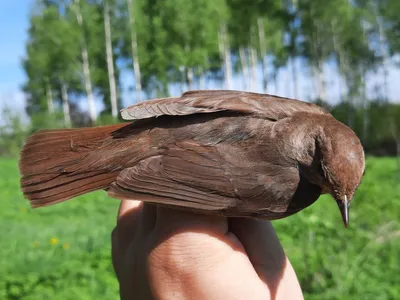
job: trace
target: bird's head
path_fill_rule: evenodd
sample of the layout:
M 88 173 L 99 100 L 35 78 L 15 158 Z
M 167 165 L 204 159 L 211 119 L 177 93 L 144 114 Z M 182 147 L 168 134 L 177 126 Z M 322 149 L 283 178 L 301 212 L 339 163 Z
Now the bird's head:
M 332 118 L 320 131 L 316 138 L 316 152 L 318 152 L 319 162 L 317 173 L 319 174 L 320 178 L 319 182 L 323 193 L 329 193 L 336 201 L 341 213 L 346 229 L 349 222 L 349 207 L 356 191 L 361 182 L 363 176 L 365 172 L 365 158 L 363 148 L 359 139 L 351 129 L 342 123 Z
M 325 115 L 310 121 L 309 125 L 300 131 L 307 133 L 302 134 L 296 134 L 296 145 L 306 145 L 299 160 L 302 172 L 310 182 L 319 186 L 324 194 L 330 194 L 336 201 L 341 213 L 346 228 L 349 222 L 349 206 L 365 172 L 365 160 L 363 148 L 359 139 L 351 129 L 331 116 Z

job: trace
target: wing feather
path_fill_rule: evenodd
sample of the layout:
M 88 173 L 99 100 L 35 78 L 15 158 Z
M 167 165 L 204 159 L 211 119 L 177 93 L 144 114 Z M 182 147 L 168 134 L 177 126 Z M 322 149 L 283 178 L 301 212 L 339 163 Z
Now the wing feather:
M 152 118 L 166 115 L 179 116 L 203 113 L 210 113 L 222 111 L 230 111 L 257 115 L 261 117 L 273 120 L 277 120 L 292 116 L 295 112 L 307 112 L 319 114 L 330 114 L 322 108 L 314 104 L 292 99 L 275 96 L 271 95 L 237 91 L 214 90 L 204 91 L 192 91 L 184 93 L 180 98 L 164 98 L 147 101 L 131 106 L 121 111 L 122 118 L 126 120 L 134 120 Z

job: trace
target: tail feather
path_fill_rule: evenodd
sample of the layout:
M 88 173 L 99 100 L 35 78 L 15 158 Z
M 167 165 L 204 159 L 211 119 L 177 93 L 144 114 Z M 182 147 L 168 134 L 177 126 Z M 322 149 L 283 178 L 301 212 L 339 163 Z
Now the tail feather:
M 111 134 L 115 131 L 128 124 L 121 124 L 89 128 L 50 130 L 46 130 L 40 131 L 32 135 L 27 141 L 22 150 L 19 165 L 21 176 L 21 187 L 25 197 L 29 200 L 32 207 L 39 207 L 58 203 L 95 190 L 106 189 L 115 179 L 120 171 L 107 170 L 106 165 L 93 162 L 93 154 L 107 139 L 111 138 Z M 102 157 L 103 163 L 107 158 Z

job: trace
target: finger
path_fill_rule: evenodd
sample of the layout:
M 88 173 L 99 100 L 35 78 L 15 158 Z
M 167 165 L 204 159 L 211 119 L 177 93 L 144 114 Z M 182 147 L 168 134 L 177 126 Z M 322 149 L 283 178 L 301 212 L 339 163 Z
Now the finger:
M 111 243 L 112 247 L 111 248 L 111 252 L 112 264 L 116 275 L 119 281 L 120 278 L 121 268 L 121 262 L 123 257 L 124 251 L 121 250 L 120 244 L 120 240 L 118 236 L 118 234 L 117 227 L 115 227 L 112 232 L 111 235 Z
M 122 240 L 127 241 L 131 240 L 135 231 L 139 227 L 140 223 L 141 216 L 143 209 L 143 205 L 141 201 L 133 200 L 122 200 L 119 209 L 117 221 L 117 225 L 118 237 Z
M 114 266 L 118 266 L 119 264 L 118 260 L 123 257 L 126 251 L 134 236 L 135 231 L 139 225 L 140 216 L 142 211 L 142 205 L 140 201 L 130 200 L 122 200 L 119 209 L 117 219 L 117 225 L 114 229 L 112 233 L 112 254 Z
M 230 229 L 232 233 L 236 235 L 243 245 L 248 255 L 251 262 L 262 280 L 268 284 L 271 290 L 271 285 L 276 287 L 285 270 L 287 262 L 286 256 L 278 238 L 270 222 L 266 221 L 258 220 L 247 218 L 230 218 Z
M 118 221 L 122 218 L 127 214 L 129 214 L 131 218 L 134 217 L 140 213 L 142 201 L 132 200 L 121 200 L 121 202 L 118 213 Z
M 117 226 L 113 230 L 111 235 L 112 249 L 112 261 L 114 269 L 118 278 L 120 271 L 121 261 L 124 256 L 129 245 L 133 238 L 134 234 L 135 228 L 137 228 L 138 222 L 142 208 L 141 207 L 141 202 L 133 200 L 122 200 L 120 204 L 117 216 Z
M 279 240 L 271 223 L 267 221 L 245 218 L 232 219 L 230 221 L 230 226 L 232 233 L 234 233 L 242 243 L 255 269 L 262 280 L 267 284 L 271 294 L 271 299 L 303 299 L 301 288 L 295 272 L 281 245 Z
M 153 236 L 153 246 L 148 259 L 150 270 L 155 270 L 150 273 L 156 283 L 167 282 L 169 286 L 181 286 L 184 281 L 184 289 L 192 291 L 193 295 L 197 293 L 205 298 L 207 294 L 214 295 L 214 299 L 219 299 L 236 297 L 241 298 L 238 294 L 244 295 L 250 292 L 247 286 L 252 286 L 251 293 L 264 296 L 255 299 L 266 299 L 267 288 L 260 279 L 238 239 L 228 230 L 228 222 L 226 217 L 188 212 L 189 211 L 161 207 L 157 207 L 157 222 Z M 221 284 L 223 289 L 217 288 Z

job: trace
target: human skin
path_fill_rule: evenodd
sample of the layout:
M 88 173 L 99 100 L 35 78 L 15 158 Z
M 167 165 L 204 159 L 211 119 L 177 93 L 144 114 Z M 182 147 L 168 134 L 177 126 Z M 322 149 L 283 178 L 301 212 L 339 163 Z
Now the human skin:
M 195 214 L 183 211 L 160 207 L 131 200 L 122 200 L 119 211 L 117 225 L 112 233 L 112 254 L 113 264 L 120 286 L 120 295 L 122 300 L 131 299 L 145 300 L 150 299 L 205 299 L 209 300 L 226 299 L 290 299 L 294 300 L 303 298 L 300 286 L 294 270 L 285 254 L 270 222 L 244 218 L 232 218 Z

